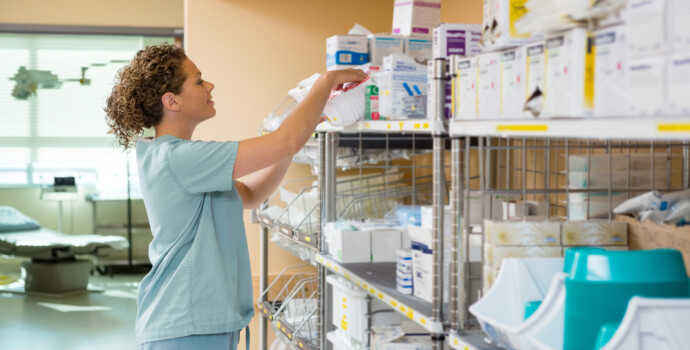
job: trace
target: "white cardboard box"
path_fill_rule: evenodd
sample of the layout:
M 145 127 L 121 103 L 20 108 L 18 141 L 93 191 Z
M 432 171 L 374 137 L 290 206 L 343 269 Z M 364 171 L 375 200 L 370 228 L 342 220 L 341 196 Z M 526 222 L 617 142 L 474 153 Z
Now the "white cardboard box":
M 418 63 L 414 58 L 407 54 L 401 54 L 393 54 L 383 57 L 382 66 L 381 71 L 386 72 L 397 72 L 420 73 L 426 73 L 427 69 L 427 65 Z
M 670 25 L 670 39 L 672 48 L 675 52 L 690 51 L 690 1 L 684 0 L 669 0 L 670 2 L 668 6 L 667 17 L 667 21 Z
M 402 247 L 402 234 L 400 230 L 394 229 L 380 229 L 376 228 L 371 230 L 371 262 L 396 262 L 397 250 Z
M 432 59 L 432 55 L 433 41 L 432 36 L 409 36 L 404 38 L 404 53 L 410 56 L 418 63 L 426 65 L 428 60 Z
M 477 81 L 478 73 L 476 56 L 462 59 L 457 60 L 457 75 L 454 79 L 453 113 L 454 119 L 477 119 Z
M 518 119 L 524 117 L 524 107 L 526 99 L 525 77 L 526 73 L 525 54 L 525 47 L 513 48 L 500 53 L 501 67 L 501 106 L 500 117 L 503 119 Z
M 478 119 L 497 119 L 500 114 L 500 94 L 501 90 L 500 81 L 500 61 L 498 53 L 488 53 L 477 56 L 478 76 Z
M 481 52 L 481 48 L 479 44 L 481 37 L 481 24 L 466 24 L 442 23 L 433 29 L 433 58 L 446 58 L 452 55 L 469 56 L 475 56 Z
M 374 75 L 374 82 L 379 88 L 379 111 L 381 116 L 392 118 L 405 118 L 404 109 L 404 104 L 402 100 L 403 96 L 410 96 L 410 92 L 414 95 L 427 95 L 427 77 L 426 73 L 414 72 L 383 72 Z
M 335 228 L 334 223 L 327 223 L 324 228 L 324 237 L 326 238 L 328 251 L 331 256 L 336 260 L 343 263 L 371 262 L 371 231 L 367 230 L 351 231 L 343 231 Z
M 418 247 L 419 243 L 413 243 L 413 295 L 425 301 L 432 302 L 432 293 L 433 283 L 432 279 L 433 275 L 433 254 L 428 250 L 423 247 Z
M 654 116 L 663 114 L 666 105 L 665 100 L 666 95 L 665 90 L 666 67 L 667 57 L 663 56 L 653 56 L 647 57 L 630 59 L 628 66 L 628 80 L 629 106 L 631 115 L 636 116 Z
M 669 45 L 667 38 L 666 8 L 667 0 L 628 0 L 624 13 L 625 17 L 625 22 L 627 42 L 628 51 L 631 57 L 637 57 L 662 54 L 668 51 Z
M 626 34 L 624 26 L 615 27 L 594 31 L 595 49 L 594 99 L 594 105 L 593 116 L 598 117 L 617 117 L 629 115 L 628 104 L 627 61 Z
M 669 57 L 666 84 L 667 82 L 668 110 L 670 115 L 687 115 L 690 111 L 690 99 L 688 95 L 690 92 L 690 51 L 685 53 L 680 53 L 674 54 Z
M 525 103 L 533 97 L 536 101 L 540 101 L 542 102 L 537 104 L 540 113 L 543 106 L 543 95 L 546 93 L 545 88 L 546 66 L 545 47 L 545 42 L 541 41 L 525 46 L 525 69 L 526 71 L 525 76 L 526 86 Z M 534 115 L 528 112 L 523 112 L 526 118 L 534 117 Z
M 399 35 L 371 34 L 368 37 L 368 42 L 369 62 L 374 66 L 382 67 L 384 57 L 396 53 L 402 54 L 404 50 L 404 44 L 403 37 Z
M 484 17 L 483 29 L 485 33 L 484 37 L 490 40 L 484 43 L 484 47 L 492 50 L 514 46 L 519 46 L 533 41 L 539 38 L 528 33 L 518 33 L 515 27 L 515 22 L 521 18 L 523 14 L 528 11 L 525 5 L 526 1 L 522 0 L 489 0 L 484 3 L 485 12 Z
M 440 18 L 441 0 L 410 1 L 408 0 L 395 0 L 394 4 L 392 33 L 397 34 L 406 35 L 417 34 L 430 35 L 434 27 L 439 24 Z
M 365 64 L 369 61 L 368 54 L 368 47 L 367 36 L 363 35 L 335 35 L 327 39 L 326 48 L 326 65 L 329 70 L 340 68 L 344 66 L 356 66 Z
M 551 36 L 546 39 L 546 85 L 544 97 L 544 109 L 540 117 L 546 118 L 561 117 L 582 117 L 591 116 L 593 101 L 593 71 L 588 71 L 586 66 L 588 54 L 592 55 L 591 48 L 588 44 L 589 35 L 586 29 L 576 28 L 559 34 Z

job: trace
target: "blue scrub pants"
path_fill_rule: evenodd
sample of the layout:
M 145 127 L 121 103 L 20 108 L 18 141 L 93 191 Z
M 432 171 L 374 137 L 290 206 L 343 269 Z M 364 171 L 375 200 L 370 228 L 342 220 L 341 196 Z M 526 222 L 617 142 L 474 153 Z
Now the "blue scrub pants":
M 138 346 L 138 350 L 188 350 L 192 349 L 225 350 L 236 350 L 239 343 L 241 330 L 232 332 L 213 334 L 193 335 L 144 343 Z M 249 327 L 246 327 L 246 348 L 249 350 Z

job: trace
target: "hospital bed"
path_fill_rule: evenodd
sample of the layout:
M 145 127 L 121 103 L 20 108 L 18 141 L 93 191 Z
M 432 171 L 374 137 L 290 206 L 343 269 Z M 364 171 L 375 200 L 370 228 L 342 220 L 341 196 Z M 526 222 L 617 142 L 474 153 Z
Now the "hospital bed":
M 127 248 L 129 244 L 125 238 L 116 236 L 86 235 L 70 235 L 43 228 L 34 220 L 9 206 L 0 206 L 0 254 L 12 256 L 32 258 L 30 262 L 26 261 L 21 265 L 25 272 L 25 292 L 32 293 L 62 294 L 86 290 L 91 269 L 91 261 L 77 258 L 78 255 L 92 255 L 97 256 L 110 249 L 119 250 Z

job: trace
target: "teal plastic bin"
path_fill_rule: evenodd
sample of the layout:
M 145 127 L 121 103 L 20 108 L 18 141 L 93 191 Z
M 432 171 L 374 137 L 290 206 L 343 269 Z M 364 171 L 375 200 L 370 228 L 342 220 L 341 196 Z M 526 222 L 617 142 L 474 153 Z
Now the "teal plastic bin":
M 629 300 L 634 296 L 670 298 L 688 297 L 688 278 L 681 253 L 676 250 L 668 249 L 641 251 L 610 251 L 594 249 L 582 249 L 571 252 L 569 259 L 567 250 L 565 269 L 570 265 L 569 276 L 566 278 L 564 349 L 596 349 L 597 339 L 602 326 L 620 323 L 625 313 Z

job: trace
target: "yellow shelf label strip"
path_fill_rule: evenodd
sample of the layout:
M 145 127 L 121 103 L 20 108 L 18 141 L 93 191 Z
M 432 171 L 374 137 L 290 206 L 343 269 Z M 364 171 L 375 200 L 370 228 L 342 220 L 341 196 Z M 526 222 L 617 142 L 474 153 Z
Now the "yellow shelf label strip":
M 499 132 L 548 132 L 548 125 L 542 124 L 500 124 L 496 126 L 496 131 Z
M 663 133 L 687 132 L 690 132 L 690 123 L 659 123 L 657 126 L 657 131 Z

